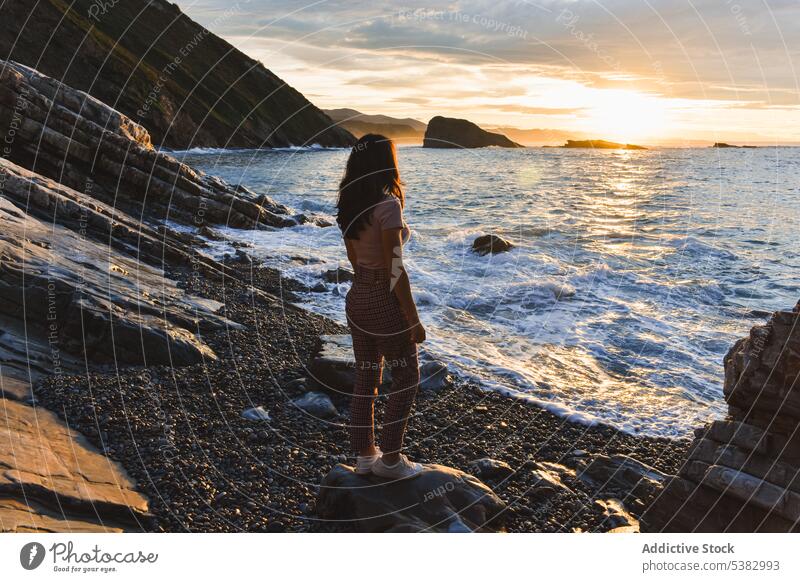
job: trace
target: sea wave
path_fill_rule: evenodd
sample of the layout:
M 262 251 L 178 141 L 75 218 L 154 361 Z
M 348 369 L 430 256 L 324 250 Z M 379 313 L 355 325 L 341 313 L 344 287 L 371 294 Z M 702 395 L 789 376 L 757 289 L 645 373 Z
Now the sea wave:
M 607 423 L 629 432 L 682 437 L 710 418 L 724 413 L 722 357 L 730 346 L 769 311 L 795 304 L 800 285 L 794 275 L 800 266 L 792 220 L 779 220 L 759 211 L 750 182 L 771 174 L 767 156 L 754 167 L 732 167 L 726 177 L 726 204 L 719 204 L 719 162 L 713 152 L 674 150 L 670 154 L 608 164 L 607 158 L 548 150 L 483 151 L 477 164 L 473 152 L 441 152 L 407 147 L 398 152 L 406 186 L 406 217 L 414 232 L 404 252 L 421 316 L 428 330 L 428 348 L 437 353 L 457 372 L 491 390 L 500 390 L 577 421 Z M 343 297 L 350 285 L 323 282 L 325 270 L 348 265 L 338 229 L 303 225 L 272 232 L 220 229 L 229 237 L 250 243 L 249 252 L 307 286 L 300 300 L 309 308 L 343 323 Z M 208 169 L 230 181 L 241 182 L 292 207 L 331 215 L 344 159 L 341 152 L 321 152 L 312 159 L 287 152 L 261 158 L 225 154 L 207 161 Z M 779 192 L 770 192 L 770 202 L 781 209 L 781 216 L 800 216 L 800 177 L 784 175 Z M 470 249 L 476 236 L 497 233 L 515 244 L 510 252 L 479 257 Z M 209 253 L 232 252 L 229 244 L 212 242 Z M 523 174 L 537 179 L 521 181 L 512 178 Z M 775 244 L 754 244 L 762 238 Z M 203 168 L 202 158 L 192 163 Z

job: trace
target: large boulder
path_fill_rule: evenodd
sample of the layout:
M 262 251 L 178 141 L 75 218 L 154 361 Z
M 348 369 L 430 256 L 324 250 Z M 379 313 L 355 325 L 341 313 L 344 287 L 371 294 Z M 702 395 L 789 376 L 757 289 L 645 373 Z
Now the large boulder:
M 726 356 L 724 394 L 729 406 L 728 418 L 710 423 L 697 430 L 687 458 L 678 475 L 670 478 L 642 519 L 645 531 L 757 532 L 788 532 L 800 529 L 800 434 L 797 429 L 800 417 L 800 315 L 797 307 L 792 311 L 776 311 L 766 325 L 754 327 L 747 338 L 738 341 Z
M 475 124 L 467 120 L 437 116 L 432 118 L 428 124 L 423 141 L 423 148 L 477 148 L 493 146 L 509 148 L 518 148 L 525 147 L 512 141 L 502 134 L 492 133 L 484 130 Z
M 339 464 L 334 467 L 321 483 L 317 511 L 321 519 L 354 523 L 361 530 L 367 532 L 450 532 L 495 531 L 501 528 L 502 513 L 506 507 L 503 501 L 475 477 L 456 469 L 439 465 L 425 465 L 422 473 L 414 478 L 398 481 L 391 481 L 372 475 L 357 475 L 350 467 Z

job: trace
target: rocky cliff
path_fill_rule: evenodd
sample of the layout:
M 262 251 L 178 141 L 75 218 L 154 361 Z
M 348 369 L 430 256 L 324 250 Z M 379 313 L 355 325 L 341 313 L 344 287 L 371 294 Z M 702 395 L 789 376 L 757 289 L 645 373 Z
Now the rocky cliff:
M 348 146 L 355 140 L 347 131 L 333 125 L 330 119 L 301 94 L 264 67 L 183 14 L 176 5 L 162 0 L 127 0 L 123 2 L 98 2 L 94 0 L 43 0 L 39 2 L 5 2 L 0 7 L 0 57 L 28 65 L 72 87 L 85 91 L 145 127 L 156 144 L 176 149 L 195 147 L 270 147 L 298 145 Z
M 493 146 L 511 148 L 525 147 L 510 140 L 504 135 L 488 132 L 468 120 L 436 116 L 429 121 L 423 141 L 423 147 L 430 148 L 476 148 Z
M 112 205 L 116 209 L 146 220 L 171 220 L 194 226 L 221 224 L 239 228 L 264 228 L 285 226 L 308 220 L 302 216 L 290 216 L 287 208 L 264 196 L 259 197 L 243 186 L 227 184 L 215 177 L 206 175 L 153 148 L 150 135 L 143 127 L 112 108 L 84 93 L 13 61 L 0 61 L 0 130 L 5 136 L 3 157 L 38 174 L 48 177 L 86 196 Z
M 748 337 L 738 341 L 725 357 L 724 395 L 729 407 L 727 419 L 712 422 L 696 431 L 695 439 L 678 476 L 671 478 L 644 516 L 647 531 L 748 532 L 780 532 L 797 531 L 800 520 L 800 341 L 800 303 L 793 310 L 775 312 L 766 325 L 754 326 Z
M 193 295 L 170 276 L 177 269 L 190 272 L 193 280 L 230 281 L 231 268 L 203 254 L 209 224 L 249 228 L 278 228 L 310 220 L 267 198 L 194 170 L 152 147 L 150 133 L 130 118 L 94 98 L 16 62 L 0 60 L 0 131 L 4 136 L 0 161 L 0 407 L 3 411 L 0 433 L 0 531 L 112 531 L 149 529 L 149 503 L 121 467 L 104 456 L 106 416 L 98 416 L 94 400 L 82 408 L 99 432 L 98 449 L 51 412 L 28 405 L 37 403 L 31 386 L 43 377 L 58 378 L 70 374 L 85 374 L 111 365 L 116 372 L 132 365 L 183 367 L 197 364 L 200 368 L 218 362 L 218 353 L 207 344 L 208 335 L 243 331 L 245 326 L 226 317 L 223 303 Z M 247 295 L 268 305 L 278 299 L 252 288 Z

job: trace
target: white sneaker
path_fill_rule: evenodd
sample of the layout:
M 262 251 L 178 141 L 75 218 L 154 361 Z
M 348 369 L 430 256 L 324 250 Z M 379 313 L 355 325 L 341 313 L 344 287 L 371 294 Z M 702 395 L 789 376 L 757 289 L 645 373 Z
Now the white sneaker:
M 376 454 L 367 456 L 357 456 L 356 462 L 355 473 L 359 475 L 365 475 L 370 473 L 374 465 L 380 458 L 382 454 L 381 450 L 378 447 Z
M 385 464 L 382 458 L 378 459 L 372 467 L 373 474 L 386 478 L 393 479 L 404 479 L 416 476 L 423 470 L 423 466 L 419 463 L 410 461 L 405 455 L 400 454 L 397 462 L 392 465 Z

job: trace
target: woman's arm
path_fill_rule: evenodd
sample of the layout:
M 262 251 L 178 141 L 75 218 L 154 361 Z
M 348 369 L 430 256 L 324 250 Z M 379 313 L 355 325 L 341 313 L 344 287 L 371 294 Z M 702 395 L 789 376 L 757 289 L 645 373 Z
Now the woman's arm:
M 357 256 L 354 244 L 352 242 L 350 239 L 345 238 L 346 251 L 348 259 L 351 264 L 354 273 L 355 273 L 357 262 Z
M 425 339 L 425 331 L 420 321 L 411 291 L 410 281 L 402 260 L 402 228 L 391 228 L 382 231 L 382 246 L 384 261 L 389 274 L 390 282 L 390 291 L 396 295 L 402 311 L 411 325 L 411 340 L 417 343 L 422 343 Z

